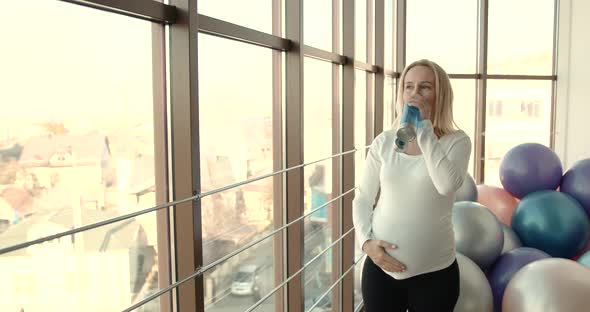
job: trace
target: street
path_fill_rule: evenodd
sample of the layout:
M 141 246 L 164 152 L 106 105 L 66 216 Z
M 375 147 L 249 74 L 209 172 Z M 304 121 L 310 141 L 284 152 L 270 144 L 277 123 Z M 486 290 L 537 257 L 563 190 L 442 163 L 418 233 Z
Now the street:
M 244 259 L 240 259 L 240 265 L 255 265 L 260 268 L 257 281 L 260 292 L 260 298 L 266 295 L 276 287 L 274 280 L 273 259 L 273 251 L 272 240 L 266 240 L 254 247 L 256 251 L 254 255 Z M 301 273 L 304 277 L 305 303 L 306 308 L 310 307 L 316 299 L 320 297 L 331 286 L 330 273 L 326 273 L 326 262 L 329 258 L 327 252 L 312 263 Z M 222 290 L 218 290 L 219 296 L 215 302 L 206 305 L 206 311 L 211 312 L 242 312 L 249 308 L 260 299 L 251 295 L 243 296 L 232 295 L 230 291 L 231 283 L 227 285 L 223 285 Z M 305 242 L 305 257 L 304 262 L 307 262 L 328 246 L 324 237 L 329 233 L 325 227 L 310 227 L 306 229 Z M 275 295 L 272 295 L 253 311 L 275 312 Z M 328 310 L 317 308 L 313 312 L 328 311 Z M 328 303 L 330 295 L 326 295 L 327 298 L 321 301 Z M 283 290 L 280 288 L 277 293 Z

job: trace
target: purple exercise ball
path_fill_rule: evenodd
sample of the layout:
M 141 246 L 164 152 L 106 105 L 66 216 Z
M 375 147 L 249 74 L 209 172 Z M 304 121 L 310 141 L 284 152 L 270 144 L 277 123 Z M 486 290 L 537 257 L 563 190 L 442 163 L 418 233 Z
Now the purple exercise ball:
M 565 174 L 562 179 L 560 187 L 560 191 L 568 194 L 575 198 L 582 205 L 590 217 L 590 158 L 576 162 Z
M 554 190 L 559 186 L 562 177 L 563 171 L 560 159 L 552 150 L 545 146 L 537 143 L 525 143 L 512 148 L 504 157 L 501 162 L 500 169 L 500 180 L 505 190 L 520 199 L 531 193 L 543 190 Z
M 541 259 L 550 258 L 550 255 L 538 249 L 526 247 L 523 247 L 514 249 L 503 254 L 498 259 L 487 272 L 487 276 L 491 287 L 494 301 L 494 310 L 498 312 L 501 311 L 503 295 L 508 284 L 512 278 L 520 269 L 528 264 Z

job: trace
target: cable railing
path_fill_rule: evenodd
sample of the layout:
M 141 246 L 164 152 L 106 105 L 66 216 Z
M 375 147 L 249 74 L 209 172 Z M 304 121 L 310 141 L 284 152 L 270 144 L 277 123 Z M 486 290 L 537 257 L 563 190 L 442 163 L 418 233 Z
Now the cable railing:
M 358 188 L 355 187 L 336 197 L 294 220 L 249 243 L 242 247 L 211 263 L 200 268 L 183 279 L 164 288 L 145 298 L 124 310 L 124 312 L 131 311 L 157 298 L 163 294 L 179 286 L 204 273 L 214 267 L 222 263 L 248 249 L 292 225 L 300 221 L 330 204 L 336 201 Z M 340 237 L 338 241 L 342 239 L 345 234 Z M 325 250 L 319 254 L 321 255 L 326 251 Z M 307 263 L 313 262 L 314 258 Z M 328 249 L 332 246 L 332 244 Z
M 356 307 L 354 311 L 354 312 L 358 312 L 362 311 L 362 310 L 364 306 L 364 302 L 361 300 L 359 304 Z
M 82 226 L 65 231 L 32 240 L 9 246 L 4 248 L 0 248 L 0 255 L 8 253 L 52 240 L 90 230 L 118 222 L 127 220 L 138 216 L 208 196 L 281 174 L 334 158 L 354 153 L 359 150 L 365 150 L 370 146 L 366 146 L 360 149 L 356 148 L 348 151 L 336 154 L 310 162 L 301 164 L 260 176 L 201 193 L 179 200 L 169 202 L 134 212 Z M 294 224 L 315 213 L 349 194 L 358 188 L 354 187 L 347 191 L 315 208 L 294 220 L 278 228 L 213 262 L 200 268 L 188 276 L 158 291 L 126 308 L 123 312 L 132 311 L 189 281 L 254 246 Z M 296 272 L 272 290 L 252 306 L 245 312 L 250 312 L 261 304 L 267 299 L 301 273 L 306 268 L 338 243 L 345 237 L 355 230 L 352 228 L 342 235 L 304 265 Z M 348 269 L 336 283 L 337 283 L 352 269 Z M 330 289 L 336 286 L 334 284 Z
M 336 240 L 302 266 L 298 271 L 294 273 L 284 281 L 277 286 L 273 289 L 266 295 L 260 299 L 254 304 L 243 312 L 251 312 L 259 306 L 266 300 L 289 282 L 300 274 L 313 262 L 318 259 L 349 234 L 353 232 L 355 228 L 352 228 L 343 234 Z
M 361 262 L 366 255 L 367 254 L 363 254 L 355 260 L 351 266 L 331 285 L 328 290 L 323 293 L 316 301 L 306 312 L 310 312 L 314 310 L 321 301 L 323 299 L 332 291 L 334 287 L 336 287 L 347 274 L 355 268 L 357 264 Z
M 34 245 L 61 238 L 62 237 L 72 235 L 129 219 L 145 214 L 199 199 L 251 183 L 281 174 L 334 158 L 353 153 L 360 150 L 356 148 L 351 150 L 310 162 L 301 164 L 260 176 L 201 193 L 182 199 L 165 203 L 134 212 L 82 226 L 54 234 L 17 244 L 2 248 L 0 248 L 0 255 L 8 253 Z M 365 146 L 364 149 L 368 148 L 370 146 Z

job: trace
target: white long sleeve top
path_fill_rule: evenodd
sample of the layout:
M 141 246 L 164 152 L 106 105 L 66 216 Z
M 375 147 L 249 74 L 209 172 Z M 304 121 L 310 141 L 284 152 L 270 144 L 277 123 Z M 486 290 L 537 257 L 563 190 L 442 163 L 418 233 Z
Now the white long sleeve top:
M 464 131 L 459 130 L 438 139 L 429 120 L 423 120 L 417 130 L 417 142 L 422 152 L 421 156 L 395 152 L 395 131 L 391 130 L 382 132 L 373 142 L 368 153 L 363 174 L 353 204 L 353 221 L 357 240 L 361 249 L 364 243 L 370 239 L 382 240 L 397 245 L 396 249 L 385 249 L 389 254 L 404 264 L 407 269 L 403 272 L 385 272 L 397 279 L 405 279 L 410 277 L 443 269 L 452 264 L 455 259 L 455 247 L 452 220 L 452 210 L 455 193 L 462 184 L 465 178 L 471 151 L 471 141 Z M 379 200 L 373 209 L 378 190 L 381 189 Z

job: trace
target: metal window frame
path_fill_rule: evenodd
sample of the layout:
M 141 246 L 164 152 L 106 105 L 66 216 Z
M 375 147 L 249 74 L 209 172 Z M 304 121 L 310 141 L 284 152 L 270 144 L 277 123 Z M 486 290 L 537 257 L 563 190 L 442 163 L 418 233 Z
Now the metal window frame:
M 375 64 L 374 51 L 374 40 L 375 42 L 374 33 L 374 8 L 375 10 L 374 2 L 375 0 L 365 0 L 366 22 L 366 38 L 367 36 L 366 49 L 367 57 L 366 59 L 368 64 Z
M 354 77 L 355 73 L 355 63 L 344 65 L 342 69 L 342 106 L 341 121 L 342 125 L 341 130 L 341 148 L 344 150 L 354 149 L 354 115 L 355 81 Z M 354 60 L 355 52 L 355 0 L 342 0 L 342 53 L 349 59 Z M 348 155 L 342 158 L 342 176 L 341 189 L 350 189 L 354 187 L 355 159 L 354 155 Z M 354 300 L 353 296 L 345 296 L 345 294 L 353 294 L 354 290 L 354 276 L 349 275 L 342 280 L 342 304 L 341 311 L 346 312 L 353 312 Z M 354 245 L 355 237 L 349 236 L 342 242 L 341 269 L 345 270 L 352 265 L 354 254 Z M 353 227 L 352 218 L 352 203 L 353 195 L 343 198 L 342 205 L 342 214 L 341 233 L 345 232 Z
M 340 117 L 341 113 L 341 98 L 340 94 L 341 72 L 341 66 L 346 64 L 346 57 L 340 55 L 344 62 L 332 65 L 332 154 L 342 153 L 342 145 L 340 141 L 342 125 Z M 332 0 L 332 51 L 340 52 L 341 38 L 341 0 Z M 328 215 L 328 220 L 330 224 L 332 235 L 332 242 L 339 238 L 342 233 L 343 201 L 340 199 L 332 204 L 336 209 L 329 209 L 333 213 Z M 342 159 L 339 157 L 332 160 L 332 196 L 333 198 L 343 193 L 341 182 Z M 331 278 L 333 282 L 339 279 L 342 273 L 341 258 L 342 260 L 342 244 L 338 244 L 333 247 L 332 258 L 332 274 Z M 341 311 L 342 307 L 342 300 L 345 296 L 342 292 L 341 284 L 339 283 L 336 289 L 332 293 L 331 298 L 333 311 Z
M 347 58 L 342 55 L 317 48 L 305 45 L 303 47 L 303 52 L 304 56 L 330 62 L 337 65 L 343 65 L 347 63 Z
M 396 17 L 395 25 L 396 29 L 394 31 L 395 35 L 394 48 L 396 51 L 396 55 L 394 65 L 394 69 L 397 74 L 395 78 L 399 78 L 399 74 L 402 72 L 405 67 L 406 63 L 406 13 L 407 4 L 406 0 L 396 0 L 395 8 L 395 12 L 394 16 Z
M 354 60 L 353 63 L 355 68 L 358 69 L 371 73 L 377 73 L 382 71 L 382 68 L 379 67 L 375 65 L 371 65 L 371 64 L 356 60 Z M 351 57 L 347 57 L 347 59 L 352 59 Z
M 61 1 L 109 12 L 162 24 L 174 24 L 177 20 L 177 9 L 173 6 L 165 4 L 161 2 L 149 0 L 127 0 L 123 1 L 117 0 L 59 0 Z
M 366 72 L 366 78 L 365 121 L 365 142 L 372 142 L 372 138 L 374 137 L 374 109 L 376 90 L 375 85 L 376 79 L 376 75 L 382 72 L 381 68 L 375 65 L 371 65 L 371 69 L 375 69 L 375 72 Z M 374 16 L 374 0 L 365 0 L 366 12 L 366 39 L 367 37 L 366 50 L 367 60 L 369 64 L 374 64 L 375 60 L 374 53 L 374 47 L 375 43 L 374 32 L 375 25 Z M 368 153 L 368 150 L 364 153 Z
M 303 97 L 303 57 L 302 41 L 303 37 L 303 0 L 285 1 L 285 26 L 286 38 L 293 42 L 292 48 L 286 55 L 286 74 L 285 78 L 286 90 L 286 106 L 285 127 L 286 131 L 285 144 L 286 165 L 289 167 L 302 164 L 304 160 L 303 125 L 304 112 Z M 286 173 L 286 221 L 290 222 L 303 215 L 303 199 L 304 193 L 303 168 Z M 286 256 L 285 254 L 287 276 L 292 276 L 302 267 L 304 250 L 304 231 L 302 222 L 288 228 L 286 235 Z M 287 284 L 286 290 L 287 294 L 286 301 L 287 311 L 302 311 L 304 306 L 304 295 L 302 277 L 299 275 Z
M 393 78 L 396 78 L 397 71 L 396 73 L 395 71 L 390 69 L 388 69 L 384 70 L 384 72 L 385 76 L 389 76 Z
M 556 139 L 556 124 L 557 120 L 556 116 L 557 96 L 557 81 L 558 59 L 559 33 L 560 9 L 560 0 L 554 0 L 554 17 L 553 38 L 552 61 L 552 78 L 551 103 L 550 114 L 551 118 L 550 123 L 550 148 L 555 151 L 556 147 L 555 141 Z
M 284 154 L 283 149 L 284 145 L 283 128 L 284 119 L 283 96 L 283 52 L 275 49 L 272 53 L 272 89 L 273 95 L 272 122 L 273 144 L 272 148 L 273 152 L 273 170 L 275 172 L 284 168 Z M 273 177 L 273 222 L 274 228 L 278 228 L 286 224 L 285 219 L 285 197 L 284 199 L 285 176 L 281 174 Z M 285 258 L 286 234 L 284 230 L 280 234 L 273 235 L 273 258 L 274 280 L 275 285 L 280 284 L 286 277 L 286 265 Z M 283 11 L 282 0 L 272 0 L 272 36 L 282 37 Z M 274 303 L 276 312 L 283 311 L 286 305 L 286 290 L 285 289 L 275 293 L 275 299 Z
M 186 198 L 200 193 L 200 157 L 199 134 L 198 61 L 198 42 L 197 27 L 198 23 L 197 6 L 198 0 L 171 0 L 172 4 L 178 7 L 178 23 L 170 25 L 170 96 L 172 152 L 173 199 Z M 194 272 L 195 268 L 203 266 L 201 219 L 201 200 L 194 200 L 173 207 L 175 237 L 174 245 L 176 270 L 174 281 L 178 281 Z M 176 306 L 179 311 L 204 311 L 204 301 L 198 298 L 204 298 L 203 277 L 199 276 L 180 286 L 177 290 Z
M 489 5 L 488 0 L 479 0 L 478 5 L 477 28 L 478 32 L 477 39 L 477 55 L 476 68 L 479 75 L 476 81 L 476 99 L 475 120 L 474 155 L 473 159 L 474 163 L 474 179 L 477 184 L 483 183 L 484 179 L 485 165 L 485 139 L 484 135 L 485 131 L 486 115 L 487 79 L 483 76 L 487 74 L 487 70 L 488 18 L 488 9 Z
M 152 40 L 153 100 L 154 112 L 153 116 L 154 120 L 154 146 L 155 168 L 155 197 L 157 205 L 163 204 L 169 202 L 169 198 L 167 190 L 169 189 L 168 152 L 169 148 L 168 143 L 168 117 L 166 83 L 166 39 L 164 27 L 154 24 L 152 27 Z M 170 208 L 166 208 L 156 212 L 157 243 L 158 249 L 158 287 L 162 288 L 172 283 L 171 259 Z M 173 310 L 171 293 L 167 293 L 160 297 L 160 311 L 165 312 L 169 312 Z
M 375 0 L 375 58 L 375 64 L 377 67 L 384 68 L 385 56 L 385 0 Z M 385 72 L 381 71 L 375 74 L 375 86 L 374 84 L 375 93 L 374 117 L 373 136 L 375 136 L 382 132 L 384 127 L 383 121 L 384 111 Z
M 198 28 L 200 33 L 202 33 L 255 45 L 281 51 L 286 51 L 291 48 L 292 42 L 289 40 L 276 35 L 273 35 L 228 22 L 201 14 L 198 14 Z M 276 26 L 272 29 L 276 31 Z
M 396 2 L 393 3 L 393 15 L 395 18 L 393 36 L 394 34 L 393 47 L 395 51 L 393 63 L 392 63 L 394 71 L 387 71 L 387 75 L 394 77 L 394 81 L 393 98 L 392 102 L 393 108 L 392 107 L 393 121 L 397 116 L 396 103 L 397 95 L 396 93 L 401 75 L 406 63 L 406 11 L 407 4 L 406 0 L 391 0 Z

